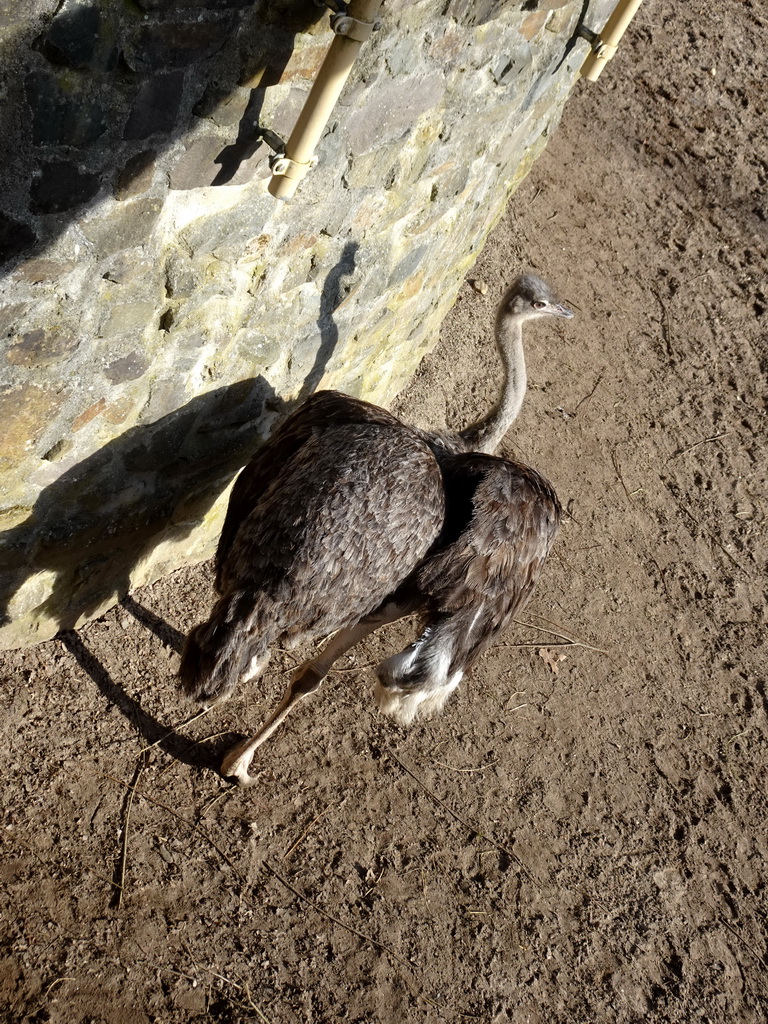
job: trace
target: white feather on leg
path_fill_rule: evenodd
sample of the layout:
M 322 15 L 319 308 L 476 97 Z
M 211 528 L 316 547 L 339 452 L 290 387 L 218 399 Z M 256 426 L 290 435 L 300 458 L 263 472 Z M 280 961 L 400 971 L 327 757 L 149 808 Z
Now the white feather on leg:
M 376 687 L 375 698 L 379 710 L 393 718 L 403 725 L 410 725 L 416 717 L 427 717 L 440 711 L 450 695 L 458 686 L 463 675 L 463 671 L 455 671 L 449 675 L 453 656 L 453 650 L 448 638 L 435 633 L 433 626 L 428 626 L 417 642 L 381 663 L 378 669 L 379 680 Z

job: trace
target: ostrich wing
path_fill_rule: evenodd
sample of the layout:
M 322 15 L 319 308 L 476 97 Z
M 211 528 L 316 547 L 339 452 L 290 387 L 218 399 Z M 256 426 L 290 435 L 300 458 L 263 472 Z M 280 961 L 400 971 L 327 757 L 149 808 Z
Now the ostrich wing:
M 289 643 L 292 636 L 320 635 L 352 624 L 379 606 L 421 561 L 439 533 L 445 515 L 441 472 L 428 446 L 403 428 L 364 423 L 318 428 L 290 458 L 241 523 L 220 568 L 221 591 L 267 594 L 275 610 L 277 632 Z
M 470 453 L 453 456 L 443 461 L 447 506 L 445 528 L 435 551 L 417 571 L 417 584 L 432 613 L 445 622 L 452 619 L 454 645 L 451 671 L 466 669 L 510 621 L 532 591 L 555 538 L 560 522 L 560 505 L 550 484 L 529 467 L 493 456 Z
M 232 490 L 216 554 L 216 588 L 221 592 L 221 569 L 241 524 L 254 507 L 261 495 L 279 478 L 290 461 L 310 438 L 330 426 L 359 423 L 374 423 L 403 430 L 403 424 L 383 409 L 334 391 L 322 391 L 314 394 L 287 418 L 261 447 L 239 475 Z

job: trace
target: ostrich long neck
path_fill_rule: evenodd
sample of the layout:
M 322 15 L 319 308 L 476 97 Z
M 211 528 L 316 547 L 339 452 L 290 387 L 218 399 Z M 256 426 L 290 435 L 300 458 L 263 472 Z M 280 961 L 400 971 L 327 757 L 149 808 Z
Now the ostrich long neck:
M 491 454 L 495 451 L 505 434 L 520 412 L 527 388 L 527 378 L 523 347 L 522 332 L 523 318 L 502 311 L 496 319 L 496 340 L 503 364 L 504 376 L 502 391 L 499 401 L 486 417 L 460 432 L 460 436 L 470 450 Z

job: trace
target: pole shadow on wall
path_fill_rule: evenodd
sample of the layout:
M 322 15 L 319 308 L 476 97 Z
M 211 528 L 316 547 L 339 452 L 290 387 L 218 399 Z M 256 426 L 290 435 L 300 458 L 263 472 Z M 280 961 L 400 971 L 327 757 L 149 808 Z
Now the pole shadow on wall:
M 321 295 L 319 315 L 317 321 L 320 343 L 316 353 L 314 363 L 307 375 L 297 398 L 298 403 L 303 401 L 316 391 L 338 342 L 339 333 L 334 314 L 349 293 L 357 266 L 358 242 L 351 241 L 346 243 L 336 264 L 327 274 Z
M 238 171 L 247 163 L 248 179 L 259 164 L 266 176 L 267 138 L 288 134 L 296 114 L 296 96 L 286 98 L 268 126 L 259 123 L 266 91 L 281 80 L 299 32 L 308 30 L 324 13 L 309 0 L 211 0 L 207 3 L 171 4 L 157 0 L 99 3 L 94 0 L 63 0 L 41 29 L 34 13 L 41 0 L 30 0 L 26 25 L 7 31 L 0 47 L 0 61 L 6 70 L 0 129 L 5 145 L 0 171 L 0 265 L 5 274 L 44 250 L 95 202 L 113 193 L 124 199 L 150 187 L 155 164 L 174 175 L 165 157 L 175 142 L 209 119 L 208 156 L 188 160 L 176 188 L 240 182 Z

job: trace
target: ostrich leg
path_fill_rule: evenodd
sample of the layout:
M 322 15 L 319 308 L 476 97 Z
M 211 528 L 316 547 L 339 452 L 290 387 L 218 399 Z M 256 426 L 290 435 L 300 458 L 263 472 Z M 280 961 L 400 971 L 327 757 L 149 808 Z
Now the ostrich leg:
M 257 780 L 247 773 L 254 753 L 279 726 L 298 702 L 319 688 L 324 678 L 336 660 L 372 632 L 381 626 L 394 621 L 411 612 L 413 608 L 390 601 L 355 625 L 338 631 L 316 657 L 306 662 L 293 672 L 292 677 L 278 706 L 256 734 L 232 747 L 223 758 L 220 770 L 224 778 L 231 778 L 241 786 L 250 786 Z

